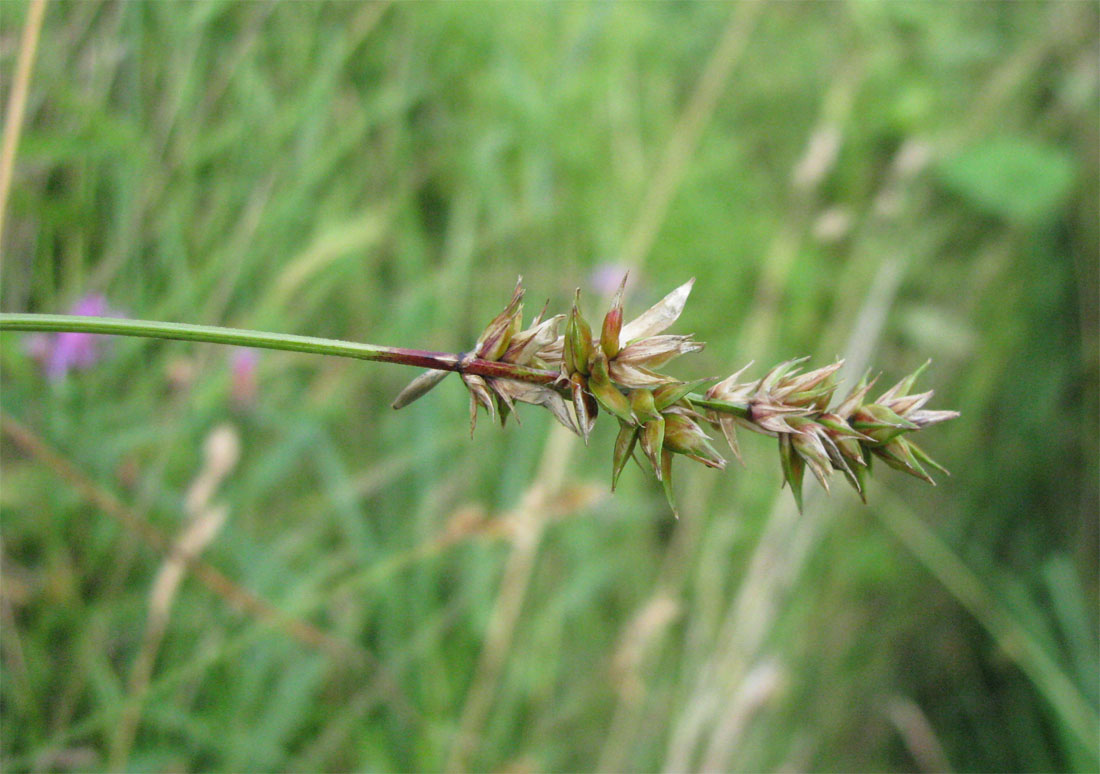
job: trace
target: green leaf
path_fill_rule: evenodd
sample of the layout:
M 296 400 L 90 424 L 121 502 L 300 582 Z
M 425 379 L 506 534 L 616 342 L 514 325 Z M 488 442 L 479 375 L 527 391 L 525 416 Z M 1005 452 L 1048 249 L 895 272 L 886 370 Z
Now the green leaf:
M 1052 216 L 1066 196 L 1075 179 L 1074 161 L 1066 150 L 1024 138 L 1004 136 L 985 141 L 963 150 L 939 164 L 938 173 L 944 185 L 978 209 L 992 215 L 1027 224 L 1037 223 Z

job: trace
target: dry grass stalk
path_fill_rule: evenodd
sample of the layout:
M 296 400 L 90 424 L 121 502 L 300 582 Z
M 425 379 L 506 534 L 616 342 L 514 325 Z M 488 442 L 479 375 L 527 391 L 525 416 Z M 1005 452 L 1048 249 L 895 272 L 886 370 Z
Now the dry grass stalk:
M 5 211 L 14 173 L 15 158 L 24 121 L 24 116 L 32 71 L 46 8 L 46 0 L 32 0 L 28 7 L 27 15 L 21 39 L 14 77 L 6 111 L 3 136 L 0 142 L 0 237 L 2 237 Z
M 142 707 L 159 650 L 169 623 L 171 608 L 187 569 L 187 557 L 198 557 L 217 535 L 228 516 L 228 508 L 211 502 L 219 485 L 236 465 L 241 450 L 238 432 L 231 425 L 222 425 L 210 433 L 204 446 L 204 465 L 187 491 L 184 505 L 188 520 L 158 572 L 151 587 L 149 597 L 149 612 L 140 650 L 132 666 L 128 683 L 126 705 L 112 741 L 109 768 L 113 770 L 124 770 L 140 720 Z
M 341 660 L 364 661 L 370 658 L 358 647 L 327 634 L 308 622 L 285 613 L 270 602 L 239 585 L 215 567 L 198 557 L 179 553 L 200 582 L 231 606 L 275 626 L 309 647 L 320 649 Z M 48 446 L 33 432 L 8 414 L 0 412 L 0 427 L 12 441 L 41 462 L 67 482 L 88 501 L 110 516 L 152 548 L 166 554 L 172 553 L 172 543 L 157 528 L 131 511 L 111 493 L 102 488 L 69 461 Z

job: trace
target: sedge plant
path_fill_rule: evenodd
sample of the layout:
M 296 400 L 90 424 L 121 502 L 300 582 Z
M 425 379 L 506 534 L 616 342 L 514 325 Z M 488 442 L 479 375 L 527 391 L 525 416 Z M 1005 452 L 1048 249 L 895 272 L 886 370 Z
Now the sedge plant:
M 727 467 L 706 429 L 722 434 L 734 456 L 740 459 L 738 427 L 776 439 L 783 476 L 801 510 L 803 478 L 807 468 L 828 492 L 832 474 L 838 471 L 863 499 L 874 460 L 933 484 L 929 469 L 948 472 L 911 440 L 914 432 L 960 415 L 955 411 L 925 409 L 933 391 L 914 393 L 914 384 L 928 362 L 871 401 L 875 380 L 868 372 L 845 397 L 833 404 L 841 361 L 803 372 L 804 358 L 782 362 L 757 379 L 740 381 L 748 365 L 728 377 L 683 381 L 661 371 L 672 359 L 704 349 L 694 336 L 663 333 L 680 317 L 695 281 L 685 282 L 635 319 L 623 322 L 624 278 L 596 332 L 580 311 L 579 289 L 569 312 L 548 316 L 545 308 L 524 328 L 522 278 L 505 308 L 486 326 L 470 352 L 458 354 L 390 347 L 321 338 L 207 326 L 76 315 L 0 314 L 0 331 L 79 332 L 173 339 L 322 354 L 427 368 L 398 395 L 392 407 L 402 409 L 431 390 L 452 372 L 458 373 L 470 397 L 471 435 L 481 409 L 504 426 L 519 402 L 543 407 L 587 443 L 600 414 L 613 417 L 619 427 L 612 454 L 611 490 L 631 458 L 659 480 L 673 513 L 672 464 L 677 455 L 718 470 Z

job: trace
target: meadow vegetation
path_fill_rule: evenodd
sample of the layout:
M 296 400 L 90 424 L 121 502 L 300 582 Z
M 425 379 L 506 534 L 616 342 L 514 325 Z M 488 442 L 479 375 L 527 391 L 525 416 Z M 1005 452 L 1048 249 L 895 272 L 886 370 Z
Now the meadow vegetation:
M 0 231 L 2 312 L 65 313 L 81 303 L 139 318 L 258 329 L 450 352 L 469 351 L 523 274 L 530 309 L 567 310 L 577 287 L 596 327 L 624 270 L 631 270 L 627 319 L 694 275 L 697 284 L 676 328 L 708 344 L 678 364 L 681 379 L 727 375 L 755 358 L 755 371 L 807 354 L 815 366 L 846 358 L 840 396 L 871 366 L 885 388 L 933 358 L 920 383 L 963 417 L 921 435 L 922 446 L 954 474 L 934 486 L 878 468 L 866 504 L 841 485 L 827 498 L 808 476 L 803 514 L 784 491 L 774 440 L 743 438 L 744 468 L 679 467 L 675 521 L 654 478 L 629 465 L 609 495 L 615 422 L 597 423 L 588 448 L 535 407 L 518 406 L 522 425 L 468 427 L 468 394 L 453 377 L 400 413 L 389 406 L 416 371 L 392 364 L 114 337 L 105 346 L 9 333 L 0 336 L 0 559 L 0 760 L 5 771 L 666 770 L 1096 770 L 1099 696 L 1098 557 L 1098 13 L 1095 3 L 126 3 L 54 1 L 45 6 Z M 0 5 L 0 99 L 10 137 L 26 24 L 34 3 Z

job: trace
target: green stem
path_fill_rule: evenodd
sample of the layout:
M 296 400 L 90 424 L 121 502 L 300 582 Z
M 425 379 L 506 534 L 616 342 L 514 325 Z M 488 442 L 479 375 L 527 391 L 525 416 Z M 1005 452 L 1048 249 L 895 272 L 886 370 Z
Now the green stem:
M 401 364 L 439 370 L 456 371 L 490 377 L 507 378 L 538 383 L 551 383 L 558 377 L 558 373 L 518 365 L 476 359 L 464 360 L 462 355 L 401 348 L 389 347 L 315 337 L 189 324 L 85 316 L 0 313 L 0 331 L 77 332 L 180 340 L 309 353 Z
M 552 384 L 560 378 L 559 372 L 506 363 L 476 359 L 464 359 L 463 355 L 402 348 L 389 347 L 324 338 L 201 325 L 90 316 L 2 313 L 0 317 L 0 331 L 75 332 L 179 340 L 308 353 L 401 364 L 431 369 L 461 372 L 488 377 L 513 379 L 543 384 Z M 686 398 L 697 407 L 749 418 L 748 405 L 708 399 L 693 392 Z
M 687 395 L 687 400 L 696 407 L 708 409 L 728 414 L 745 419 L 751 419 L 750 409 L 748 404 L 728 402 L 728 401 L 708 399 L 695 393 Z

